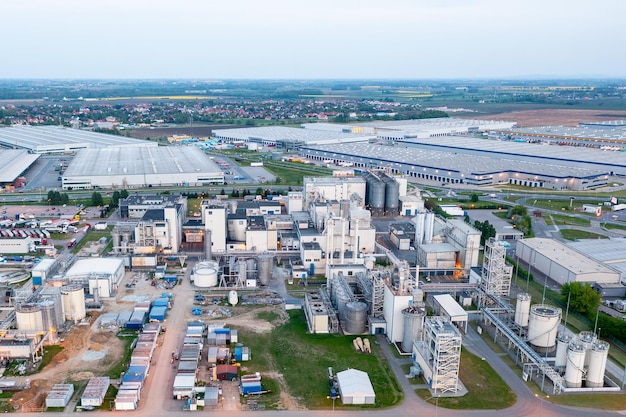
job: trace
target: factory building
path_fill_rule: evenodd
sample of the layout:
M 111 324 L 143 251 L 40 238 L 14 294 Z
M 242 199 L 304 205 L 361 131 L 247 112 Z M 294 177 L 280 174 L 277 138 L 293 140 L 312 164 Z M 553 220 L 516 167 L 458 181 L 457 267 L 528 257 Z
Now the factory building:
M 404 175 L 415 180 L 430 181 L 442 184 L 465 184 L 479 186 L 499 184 L 512 184 L 521 186 L 559 190 L 583 190 L 608 184 L 608 176 L 616 172 L 616 164 L 604 164 L 600 155 L 582 155 L 570 158 L 555 156 L 551 158 L 543 155 L 543 149 L 514 149 L 515 143 L 507 143 L 501 153 L 491 152 L 492 147 L 502 144 L 484 139 L 438 137 L 413 142 L 374 144 L 347 144 L 304 146 L 299 150 L 300 155 L 314 161 L 322 161 L 331 160 L 336 163 L 347 163 L 359 169 L 388 170 L 389 174 Z M 587 157 L 595 157 L 598 162 L 584 162 Z M 446 146 L 448 141 L 452 141 L 452 145 Z M 480 148 L 474 145 L 480 143 Z
M 562 285 L 568 282 L 583 282 L 603 284 L 620 284 L 620 273 L 616 269 L 596 261 L 575 250 L 571 247 L 553 239 L 541 238 L 530 238 L 516 241 L 516 257 L 531 269 L 530 274 L 534 271 L 546 276 Z
M 158 186 L 198 186 L 224 183 L 224 174 L 218 166 L 202 151 L 194 147 L 126 147 L 92 148 L 81 150 L 72 161 L 62 177 L 62 186 L 64 190 L 108 188 L 128 188 Z
M 113 296 L 117 290 L 120 282 L 124 275 L 124 262 L 122 258 L 109 257 L 107 258 L 98 258 L 78 259 L 65 273 L 65 277 L 72 283 L 78 283 L 88 288 L 89 294 L 105 298 Z
M 120 216 L 124 219 L 141 219 L 147 210 L 175 206 L 173 205 L 180 204 L 185 205 L 185 212 L 186 214 L 187 198 L 180 195 L 148 194 L 131 194 L 127 198 L 119 200 L 119 210 Z
M 35 252 L 36 248 L 35 239 L 29 236 L 25 236 L 18 234 L 12 236 L 7 233 L 3 233 L 0 236 L 0 254 L 22 254 L 26 253 Z
M 620 279 L 622 283 L 626 283 L 626 238 L 612 238 L 610 239 L 581 239 L 574 242 L 568 242 L 567 245 L 575 251 L 584 255 L 620 273 Z
M 258 127 L 235 129 L 221 129 L 213 130 L 213 136 L 217 139 L 225 143 L 241 144 L 254 143 L 261 145 L 276 147 L 277 149 L 292 150 L 296 150 L 303 145 L 316 144 L 333 144 L 351 142 L 365 142 L 376 137 L 373 135 L 367 135 L 347 133 L 339 131 L 331 131 L 275 126 L 268 126 L 266 127 Z
M 413 345 L 412 358 L 414 363 L 419 366 L 432 392 L 438 395 L 450 393 L 454 394 L 459 390 L 460 386 L 458 379 L 460 365 L 461 347 L 462 340 L 459 331 L 448 319 L 438 316 L 431 316 L 424 319 L 423 341 L 416 341 Z
M 366 201 L 366 182 L 364 178 L 358 177 L 345 177 L 341 178 L 331 177 L 303 177 L 304 210 L 306 211 L 308 207 L 312 202 L 317 201 L 333 200 L 338 201 L 344 200 L 349 201 L 356 195 L 362 201 Z
M 176 205 L 164 208 L 147 210 L 135 228 L 135 240 L 134 253 L 139 254 L 153 253 L 174 254 L 178 253 L 183 236 L 182 227 L 185 218 L 186 210 L 186 204 L 176 204 Z
M 106 134 L 58 126 L 29 126 L 19 125 L 0 128 L 0 143 L 6 147 L 23 149 L 34 154 L 71 154 L 83 149 L 111 147 L 150 147 L 155 148 L 159 145 L 155 142 L 130 138 L 123 136 Z

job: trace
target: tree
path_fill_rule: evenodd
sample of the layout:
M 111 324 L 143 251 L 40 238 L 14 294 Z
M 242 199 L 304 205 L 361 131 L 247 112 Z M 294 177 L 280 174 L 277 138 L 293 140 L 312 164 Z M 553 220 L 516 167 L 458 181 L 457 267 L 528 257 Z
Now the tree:
M 509 214 L 510 217 L 517 216 L 515 215 L 523 216 L 527 215 L 527 209 L 525 206 L 521 205 L 516 205 L 510 209 Z
M 564 298 L 564 302 L 567 302 L 568 298 L 570 299 L 570 308 L 582 314 L 586 314 L 594 311 L 599 307 L 601 298 L 599 294 L 595 291 L 589 283 L 574 282 L 570 283 L 568 282 L 561 287 L 561 294 Z
M 120 198 L 123 199 L 127 198 L 129 195 L 128 191 L 124 189 L 122 190 L 121 190 L 120 194 Z
M 479 197 L 476 193 L 472 193 L 471 196 L 470 201 L 473 203 L 475 203 L 479 201 Z
M 115 208 L 119 206 L 120 194 L 120 192 L 116 190 L 116 191 L 113 192 L 110 203 L 111 207 Z
M 103 199 L 101 194 L 97 192 L 93 192 L 91 196 L 91 205 L 94 206 L 101 206 L 104 204 Z

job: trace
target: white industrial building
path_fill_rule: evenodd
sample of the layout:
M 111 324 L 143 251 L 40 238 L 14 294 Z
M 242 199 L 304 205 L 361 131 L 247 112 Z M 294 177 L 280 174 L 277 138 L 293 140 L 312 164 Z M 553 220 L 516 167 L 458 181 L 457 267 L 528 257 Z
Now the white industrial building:
M 123 259 L 116 257 L 108 257 L 106 258 L 95 258 L 79 259 L 65 272 L 65 276 L 70 282 L 86 284 L 88 288 L 89 294 L 93 295 L 97 293 L 98 296 L 106 298 L 114 295 L 125 272 Z
M 568 242 L 567 245 L 578 253 L 581 253 L 596 261 L 601 263 L 610 268 L 616 270 L 620 273 L 622 282 L 626 284 L 626 238 L 612 238 L 610 239 L 581 239 L 574 242 Z
M 158 186 L 197 186 L 224 183 L 224 174 L 218 166 L 201 150 L 195 147 L 174 146 L 152 147 L 129 147 L 90 148 L 79 151 L 77 155 L 72 161 L 62 177 L 62 186 L 64 190 L 103 188 L 128 188 Z
M 516 250 L 516 257 L 529 267 L 530 273 L 537 272 L 548 277 L 562 285 L 569 282 L 583 282 L 605 284 L 616 284 L 620 282 L 620 272 L 613 268 L 590 258 L 570 247 L 554 239 L 542 238 L 530 238 L 517 241 Z
M 229 211 L 227 205 L 218 205 L 211 201 L 206 200 L 201 203 L 201 217 L 205 232 L 210 232 L 210 234 L 205 234 L 205 240 L 210 237 L 211 247 L 211 252 L 220 253 L 226 252 L 227 230 L 227 217 Z
M 38 159 L 40 155 L 31 153 L 22 149 L 2 149 L 0 152 L 0 184 L 6 185 L 10 184 L 21 175 Z M 0 128 L 0 135 L 4 129 L 5 128 Z
M 435 314 L 444 318 L 454 324 L 465 332 L 467 334 L 468 314 L 454 299 L 450 294 L 441 294 L 433 296 L 435 310 Z
M 319 130 L 298 128 L 277 126 L 268 126 L 266 127 L 256 127 L 236 129 L 217 129 L 212 132 L 215 139 L 221 140 L 226 143 L 254 143 L 275 146 L 279 149 L 291 150 L 296 149 L 303 145 L 314 144 L 331 144 L 351 142 L 365 142 L 376 137 L 373 135 L 361 135 L 336 131 Z
M 129 138 L 124 136 L 106 134 L 58 126 L 31 126 L 18 125 L 0 128 L 0 144 L 8 147 L 25 149 L 33 154 L 68 154 L 76 152 L 82 149 L 109 147 L 135 147 L 139 146 L 156 148 L 159 144 L 149 141 Z
M 375 404 L 375 393 L 369 377 L 367 373 L 356 369 L 349 369 L 338 373 L 337 374 L 337 379 L 340 397 L 343 404 Z
M 422 371 L 425 379 L 434 395 L 439 395 L 449 393 L 454 394 L 459 390 L 460 386 L 458 378 L 459 373 L 462 338 L 457 328 L 446 318 L 437 316 L 431 316 L 424 319 L 423 341 L 415 341 L 413 345 L 412 358 L 414 363 L 418 365 Z
M 24 237 L 20 236 L 13 237 L 4 237 L 0 238 L 0 254 L 22 254 L 32 252 L 36 250 L 35 240 L 29 236 Z
M 335 200 L 336 201 L 344 200 L 349 201 L 356 195 L 364 202 L 366 193 L 366 183 L 364 178 L 360 177 L 345 177 L 341 178 L 331 177 L 303 177 L 304 209 L 306 210 L 311 203 L 315 201 Z
M 74 392 L 74 384 L 55 384 L 49 392 L 46 397 L 45 402 L 46 407 L 51 408 L 49 407 L 63 408 L 67 406 Z
M 89 380 L 86 387 L 81 396 L 80 400 L 83 407 L 99 407 L 103 404 L 104 398 L 108 390 L 110 383 L 110 378 L 105 376 L 101 377 L 94 377 Z

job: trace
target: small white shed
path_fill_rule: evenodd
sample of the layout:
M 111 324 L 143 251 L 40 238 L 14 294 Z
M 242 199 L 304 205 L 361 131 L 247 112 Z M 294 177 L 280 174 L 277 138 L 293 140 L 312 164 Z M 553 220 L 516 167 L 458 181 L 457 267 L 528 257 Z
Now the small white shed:
M 375 393 L 367 373 L 356 369 L 348 369 L 348 370 L 337 373 L 337 378 L 342 404 L 375 404 Z

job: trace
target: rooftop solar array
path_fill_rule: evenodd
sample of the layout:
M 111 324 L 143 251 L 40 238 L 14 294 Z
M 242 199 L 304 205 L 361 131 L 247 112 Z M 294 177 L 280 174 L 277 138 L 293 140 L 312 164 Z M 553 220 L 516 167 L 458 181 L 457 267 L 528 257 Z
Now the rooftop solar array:
M 136 146 L 157 146 L 156 142 L 151 142 L 144 140 L 133 139 L 122 136 L 106 134 L 60 126 L 11 126 L 9 127 L 0 128 L 0 144 L 11 147 L 17 147 L 30 150 L 37 153 L 46 152 L 47 148 L 56 148 L 63 145 L 78 145 L 82 148 L 92 147 L 123 146 L 135 145 Z

